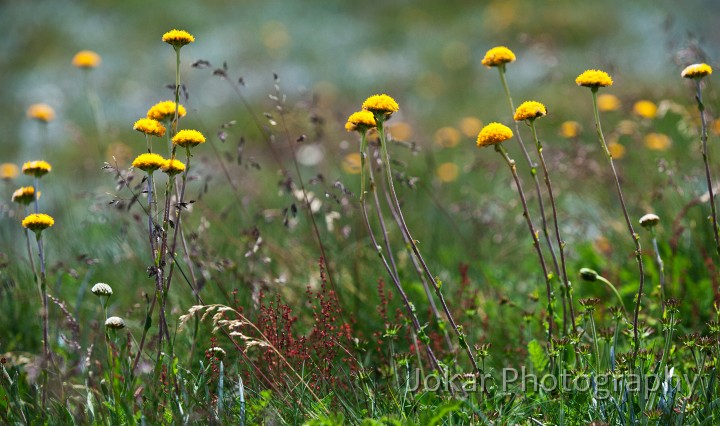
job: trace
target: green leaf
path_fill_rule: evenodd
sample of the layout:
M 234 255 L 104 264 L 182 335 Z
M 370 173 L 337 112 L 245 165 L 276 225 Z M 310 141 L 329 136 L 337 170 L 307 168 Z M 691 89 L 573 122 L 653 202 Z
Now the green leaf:
M 528 347 L 529 357 L 532 364 L 535 370 L 539 372 L 545 370 L 549 362 L 549 359 L 545 350 L 541 344 L 536 340 L 534 339 L 528 343 Z

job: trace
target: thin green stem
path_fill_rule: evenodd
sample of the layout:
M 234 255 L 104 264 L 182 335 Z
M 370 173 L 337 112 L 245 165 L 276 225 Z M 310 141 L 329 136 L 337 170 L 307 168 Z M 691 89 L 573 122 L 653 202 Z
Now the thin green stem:
M 530 120 L 529 124 L 535 141 L 539 159 L 543 170 L 544 178 L 548 193 L 551 203 L 553 218 L 556 240 L 559 248 L 561 263 L 562 278 L 565 288 L 573 332 L 576 330 L 575 317 L 572 296 L 572 288 L 568 277 L 565 256 L 565 243 L 561 237 L 556 204 L 549 173 L 543 154 L 543 149 L 542 144 L 538 136 L 534 120 Z
M 660 288 L 661 296 L 661 300 L 663 304 L 666 299 L 666 287 L 664 265 L 658 246 L 657 239 L 653 230 L 652 232 L 651 230 L 653 248 L 655 255 L 655 261 L 657 265 L 659 273 Z
M 590 309 L 587 313 L 589 319 L 593 343 L 594 352 L 596 364 L 596 372 L 600 372 L 600 354 L 598 342 L 596 326 L 593 315 L 594 310 Z
M 532 160 L 522 138 L 519 127 L 519 123 L 513 120 L 515 127 L 518 143 L 524 156 L 534 182 L 535 190 L 537 196 L 544 239 L 550 251 L 555 273 L 560 277 L 561 273 L 554 247 L 551 241 L 547 223 L 544 203 L 540 188 L 540 184 L 537 174 L 537 166 Z M 510 109 L 510 116 L 514 118 L 515 108 L 510 92 L 506 77 L 506 67 L 503 63 L 498 69 L 501 81 Z
M 508 153 L 501 144 L 496 144 L 495 149 L 504 159 L 511 171 L 520 197 L 523 208 L 523 213 L 533 240 L 533 245 L 535 248 L 540 262 L 546 285 L 546 290 L 548 302 L 548 334 L 547 339 L 549 347 L 553 348 L 552 336 L 554 324 L 554 314 L 553 299 L 554 299 L 551 282 L 551 275 L 547 267 L 543 253 L 541 249 L 537 231 L 534 226 L 528 210 L 526 198 L 517 171 L 515 161 L 509 157 Z
M 432 284 L 442 307 L 458 339 L 459 344 L 464 348 L 473 368 L 476 372 L 480 373 L 479 367 L 464 333 L 461 328 L 455 321 L 444 298 L 437 280 L 432 274 L 429 269 L 417 246 L 416 242 L 412 236 L 408 228 L 401 209 L 397 195 L 395 191 L 392 176 L 391 164 L 388 151 L 386 134 L 383 126 L 385 117 L 381 114 L 376 113 L 375 117 L 378 133 L 380 137 L 381 150 L 383 157 L 384 166 L 386 180 L 395 209 L 400 220 L 401 230 L 406 236 L 410 243 L 412 250 L 423 269 L 428 279 Z
M 597 281 L 599 281 L 605 284 L 613 293 L 618 300 L 626 316 L 628 313 L 624 304 L 622 297 L 615 286 L 609 281 L 603 277 L 599 275 L 597 277 Z
M 709 199 L 712 217 L 710 218 L 716 244 L 716 250 L 718 255 L 720 255 L 720 240 L 719 227 L 717 221 L 717 216 L 714 191 L 713 189 L 711 173 L 709 163 L 710 163 L 707 142 L 708 137 L 707 132 L 707 126 L 705 114 L 705 107 L 702 99 L 701 84 L 701 79 L 695 79 L 696 87 L 696 99 L 701 120 L 701 144 L 702 154 L 704 162 L 706 179 L 709 193 Z
M 600 143 L 607 156 L 614 178 L 619 199 L 626 223 L 632 239 L 635 245 L 635 256 L 639 270 L 639 286 L 633 320 L 634 348 L 633 359 L 637 358 L 637 353 L 639 349 L 639 339 L 638 320 L 644 284 L 644 270 L 642 258 L 642 251 L 638 234 L 635 232 L 626 207 L 619 180 L 614 164 L 612 156 L 608 148 L 602 131 L 597 100 L 597 93 L 598 87 L 592 87 L 591 90 L 593 102 L 593 107 L 597 134 Z
M 433 369 L 442 372 L 441 366 L 430 345 L 429 339 L 425 333 L 417 317 L 415 307 L 410 301 L 401 284 L 397 276 L 393 271 L 384 254 L 381 247 L 378 243 L 371 226 L 367 212 L 365 193 L 365 176 L 366 158 L 365 154 L 367 145 L 366 135 L 363 131 L 361 134 L 361 191 L 360 199 L 361 203 L 361 209 L 365 225 L 368 231 L 372 244 L 375 249 L 398 292 L 409 315 L 414 329 L 413 337 L 415 338 L 415 333 L 417 333 L 426 350 L 427 355 Z M 380 210 L 377 215 L 381 215 Z

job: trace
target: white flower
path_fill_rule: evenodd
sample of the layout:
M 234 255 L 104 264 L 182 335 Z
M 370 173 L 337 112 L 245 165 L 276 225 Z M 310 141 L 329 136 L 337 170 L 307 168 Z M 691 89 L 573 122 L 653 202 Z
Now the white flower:
M 94 294 L 98 296 L 111 296 L 113 293 L 111 286 L 105 283 L 97 283 L 92 287 L 91 292 Z
M 639 221 L 640 225 L 647 229 L 653 228 L 655 226 L 659 223 L 660 219 L 657 215 L 651 213 L 645 215 L 641 217 Z
M 105 322 L 105 326 L 108 328 L 115 329 L 121 329 L 125 327 L 125 323 L 123 319 L 119 317 L 115 316 L 114 316 L 107 318 Z

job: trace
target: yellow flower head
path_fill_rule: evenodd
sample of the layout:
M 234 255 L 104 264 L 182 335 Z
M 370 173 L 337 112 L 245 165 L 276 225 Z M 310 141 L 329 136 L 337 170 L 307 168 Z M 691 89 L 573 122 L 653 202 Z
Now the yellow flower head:
M 610 94 L 602 94 L 598 96 L 598 109 L 603 112 L 608 111 L 614 111 L 620 108 L 621 104 L 620 100 L 617 96 Z
M 577 137 L 580 133 L 582 128 L 579 122 L 573 121 L 564 121 L 560 126 L 560 135 L 565 138 L 573 138 Z
M 612 158 L 615 159 L 620 159 L 624 157 L 626 153 L 626 150 L 625 146 L 619 143 L 615 142 L 609 142 L 607 146 Z
M 163 157 L 157 154 L 151 153 L 144 153 L 135 158 L 132 164 L 132 167 L 137 168 L 146 172 L 151 173 L 156 170 L 162 167 L 165 161 Z
M 5 180 L 9 180 L 13 179 L 18 176 L 19 172 L 18 166 L 12 163 L 4 163 L 0 165 L 0 179 Z
M 147 113 L 147 118 L 152 119 L 159 121 L 169 120 L 174 118 L 176 107 L 175 101 L 163 101 L 156 104 L 149 109 Z M 183 105 L 178 105 L 178 114 L 179 118 L 184 117 L 187 112 Z
M 11 200 L 20 204 L 24 204 L 26 205 L 30 203 L 35 200 L 35 191 L 34 187 L 31 186 L 27 187 L 22 187 L 16 190 L 12 195 Z
M 21 223 L 23 227 L 28 229 L 37 233 L 45 229 L 53 226 L 55 222 L 53 218 L 49 215 L 40 213 L 41 214 L 31 214 L 26 217 Z
M 53 108 L 46 104 L 42 103 L 38 103 L 30 106 L 27 111 L 27 116 L 30 118 L 35 119 L 39 121 L 47 123 L 55 119 L 55 112 Z
M 359 152 L 353 152 L 348 154 L 347 154 L 343 160 L 342 164 L 342 168 L 346 173 L 351 174 L 359 174 L 361 171 L 361 158 Z
M 399 111 L 399 105 L 393 98 L 385 94 L 371 96 L 364 101 L 361 109 L 369 111 L 375 114 L 382 114 L 387 118 L 393 113 Z
M 443 148 L 450 148 L 454 147 L 458 145 L 462 136 L 458 130 L 453 127 L 445 126 L 440 128 L 434 133 L 433 137 L 435 144 Z M 480 131 L 478 130 L 475 135 Z
M 477 147 L 486 147 L 500 143 L 513 137 L 513 134 L 510 128 L 500 123 L 492 122 L 482 128 L 477 138 Z
M 373 113 L 369 111 L 363 110 L 362 111 L 356 112 L 350 115 L 345 126 L 346 130 L 349 132 L 355 131 L 364 132 L 371 128 L 376 127 L 376 122 Z
M 22 167 L 22 172 L 27 175 L 38 177 L 41 177 L 46 174 L 50 172 L 52 169 L 51 165 L 45 161 L 40 160 L 38 161 L 32 161 L 24 163 Z
M 613 85 L 613 81 L 609 74 L 603 71 L 591 69 L 584 72 L 577 77 L 575 81 L 577 85 L 582 86 L 593 88 L 603 87 L 607 87 Z
M 182 147 L 193 147 L 200 144 L 205 143 L 206 139 L 202 133 L 196 130 L 180 130 L 172 139 L 172 144 Z
M 446 162 L 439 165 L 436 170 L 436 175 L 441 182 L 446 183 L 456 181 L 459 175 L 459 167 L 454 163 L 450 162 Z
M 484 65 L 488 67 L 495 67 L 503 65 L 507 63 L 515 62 L 516 58 L 515 54 L 509 49 L 503 46 L 499 46 L 491 49 L 487 51 L 484 57 L 481 62 Z
M 670 137 L 664 134 L 660 133 L 648 133 L 644 138 L 644 143 L 647 148 L 651 150 L 660 151 L 664 151 L 668 149 L 672 143 Z
M 165 173 L 172 176 L 183 172 L 186 168 L 185 164 L 180 161 L 176 159 L 169 159 L 164 161 L 163 165 L 161 166 L 161 170 Z
M 72 60 L 72 65 L 76 67 L 85 69 L 94 68 L 100 65 L 101 61 L 101 57 L 96 52 L 88 50 L 82 50 L 75 54 Z
M 712 67 L 704 63 L 697 63 L 699 64 L 688 65 L 681 73 L 682 78 L 701 78 L 706 76 L 712 74 Z
M 655 117 L 657 112 L 658 108 L 656 104 L 650 101 L 646 100 L 640 100 L 634 104 L 633 108 L 633 112 L 641 117 L 651 119 Z
M 161 137 L 165 135 L 166 129 L 159 121 L 152 119 L 148 118 L 144 118 L 134 122 L 133 129 L 148 135 L 154 136 Z
M 162 41 L 171 45 L 176 48 L 179 48 L 195 41 L 194 36 L 186 31 L 174 29 L 167 32 L 162 36 Z
M 547 111 L 545 106 L 542 103 L 534 101 L 526 101 L 521 104 L 516 110 L 514 116 L 514 120 L 517 121 L 533 120 L 539 117 L 547 115 Z

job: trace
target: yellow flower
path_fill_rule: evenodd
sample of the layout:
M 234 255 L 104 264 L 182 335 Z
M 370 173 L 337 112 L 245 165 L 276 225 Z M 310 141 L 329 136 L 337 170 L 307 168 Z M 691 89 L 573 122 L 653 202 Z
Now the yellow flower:
M 671 139 L 667 135 L 659 133 L 648 133 L 644 138 L 644 143 L 647 148 L 651 150 L 660 151 L 665 151 L 670 147 L 671 143 Z
M 633 135 L 638 132 L 638 126 L 637 122 L 630 120 L 623 120 L 618 123 L 616 127 L 616 131 L 621 135 Z
M 18 176 L 19 172 L 18 166 L 12 163 L 4 163 L 0 165 L 0 179 L 9 180 L 13 179 Z
M 162 167 L 165 161 L 163 157 L 157 154 L 151 153 L 144 153 L 135 158 L 132 164 L 132 167 L 137 168 L 146 172 L 151 173 L 156 170 Z
M 41 214 L 31 214 L 26 217 L 21 223 L 23 227 L 35 232 L 39 232 L 54 225 L 54 220 L 50 215 L 39 213 Z
M 701 78 L 708 75 L 712 74 L 712 67 L 704 63 L 697 63 L 699 64 L 688 65 L 681 73 L 682 78 Z
M 40 160 L 38 161 L 32 161 L 24 163 L 22 167 L 22 172 L 27 175 L 38 177 L 41 177 L 46 174 L 50 172 L 52 169 L 51 165 L 45 161 Z
M 582 86 L 594 88 L 611 86 L 613 82 L 612 78 L 605 71 L 590 69 L 592 70 L 587 70 L 579 75 L 575 80 L 577 85 Z
M 149 109 L 147 113 L 147 118 L 152 119 L 159 121 L 163 121 L 167 119 L 173 119 L 175 114 L 176 105 L 174 101 L 167 100 L 169 101 L 163 101 L 156 104 Z M 186 110 L 183 105 L 178 105 L 178 114 L 179 118 L 186 116 Z
M 152 119 L 148 118 L 144 118 L 134 122 L 133 129 L 146 134 L 154 136 L 161 137 L 165 135 L 166 129 L 159 121 Z
M 495 67 L 503 65 L 507 63 L 515 62 L 516 58 L 515 54 L 509 49 L 503 46 L 499 46 L 491 49 L 487 51 L 484 57 L 481 62 L 484 65 L 488 67 Z
M 658 107 L 653 102 L 646 100 L 640 100 L 634 104 L 633 108 L 633 112 L 638 115 L 644 118 L 651 119 L 655 117 L 657 112 Z
M 199 131 L 195 130 L 180 130 L 172 139 L 172 143 L 178 146 L 185 147 L 193 147 L 200 144 L 205 143 L 206 139 Z
M 95 52 L 88 50 L 82 50 L 75 54 L 72 60 L 72 65 L 78 68 L 83 68 L 85 69 L 94 68 L 100 65 L 101 61 L 101 57 Z
M 388 117 L 393 113 L 399 111 L 399 106 L 393 98 L 385 94 L 371 96 L 364 101 L 361 108 L 376 114 L 382 114 Z
M 565 138 L 573 138 L 577 137 L 580 133 L 582 128 L 579 122 L 573 121 L 564 121 L 560 126 L 560 135 Z
M 616 142 L 610 142 L 607 147 L 613 159 L 620 159 L 624 157 L 626 152 L 626 148 L 622 145 Z
M 459 174 L 459 167 L 455 163 L 449 162 L 445 162 L 447 163 L 440 164 L 436 170 L 436 175 L 441 182 L 446 183 L 454 181 L 458 178 Z
M 31 185 L 27 187 L 22 187 L 16 190 L 12 195 L 11 200 L 20 204 L 24 204 L 26 205 L 30 203 L 35 200 L 35 189 Z
M 711 129 L 715 134 L 720 135 L 720 119 L 715 119 L 717 120 L 714 120 L 711 126 Z
M 345 172 L 349 174 L 359 174 L 361 170 L 361 158 L 359 152 L 354 152 L 345 156 L 342 163 L 342 167 Z
M 468 116 L 461 119 L 459 126 L 460 129 L 463 134 L 468 137 L 473 137 L 478 134 L 481 129 L 483 125 L 482 121 L 475 117 Z
M 194 36 L 186 31 L 174 29 L 167 32 L 162 36 L 162 41 L 167 43 L 175 47 L 175 48 L 179 48 L 195 41 Z
M 533 120 L 539 117 L 547 115 L 547 111 L 545 106 L 542 103 L 534 101 L 526 101 L 521 104 L 516 110 L 514 116 L 514 120 L 517 121 Z
M 169 175 L 174 175 L 183 172 L 186 168 L 184 163 L 176 159 L 169 159 L 164 161 L 163 165 L 161 166 L 161 170 L 165 173 Z
M 376 122 L 373 113 L 369 111 L 364 110 L 351 114 L 348 118 L 345 127 L 348 132 L 356 131 L 363 132 L 367 131 L 368 129 L 376 126 Z
M 620 108 L 621 104 L 620 100 L 617 96 L 610 94 L 602 94 L 598 96 L 598 109 L 601 111 L 614 111 Z
M 496 122 L 492 122 L 485 126 L 479 133 L 477 139 L 477 147 L 484 147 L 494 145 L 500 143 L 513 137 L 511 129 L 504 125 Z
M 451 148 L 457 145 L 460 141 L 461 136 L 459 131 L 453 127 L 446 126 L 439 129 L 434 133 L 434 142 L 439 146 L 445 148 Z
M 38 103 L 30 106 L 27 111 L 27 116 L 30 118 L 35 119 L 39 121 L 47 123 L 55 119 L 55 112 L 53 108 L 46 104 L 42 103 Z
M 411 126 L 407 123 L 402 121 L 398 121 L 391 124 L 385 129 L 392 135 L 392 139 L 397 140 L 407 141 L 411 138 L 413 134 L 413 130 Z

